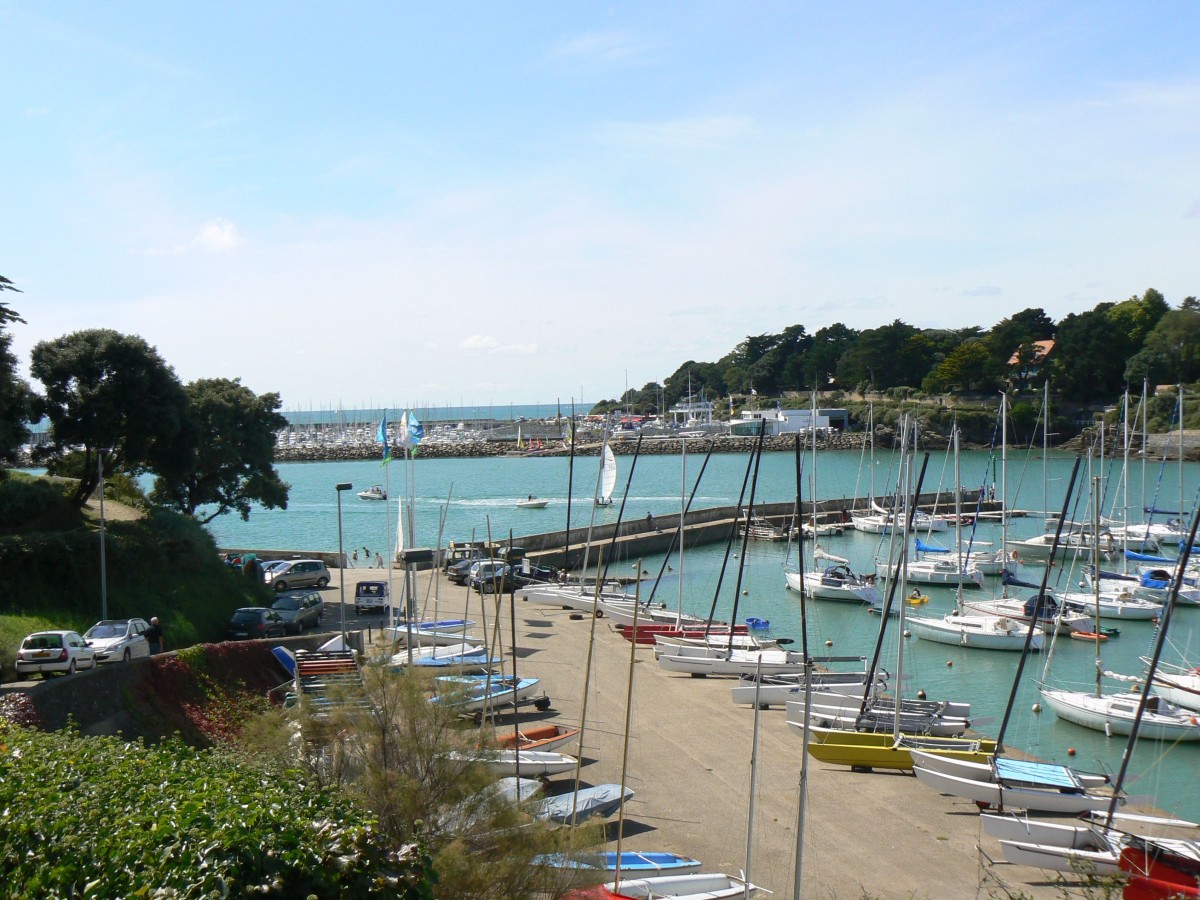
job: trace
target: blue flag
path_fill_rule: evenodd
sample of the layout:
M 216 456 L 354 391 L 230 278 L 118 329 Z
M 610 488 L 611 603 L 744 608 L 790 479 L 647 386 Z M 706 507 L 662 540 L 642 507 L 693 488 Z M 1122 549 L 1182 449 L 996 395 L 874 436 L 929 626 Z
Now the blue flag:
M 390 461 L 391 457 L 390 445 L 387 432 L 386 412 L 382 419 L 375 439 L 383 445 L 382 456 L 383 463 Z

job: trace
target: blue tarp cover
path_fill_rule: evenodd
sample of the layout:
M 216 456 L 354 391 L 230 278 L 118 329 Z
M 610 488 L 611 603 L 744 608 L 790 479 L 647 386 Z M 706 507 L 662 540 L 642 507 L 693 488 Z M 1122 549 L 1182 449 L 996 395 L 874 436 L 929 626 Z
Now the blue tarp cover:
M 915 546 L 917 551 L 928 553 L 948 553 L 950 549 L 927 544 L 919 538 L 915 538 Z
M 1126 559 L 1135 561 L 1152 562 L 1164 562 L 1162 563 L 1172 562 L 1173 560 L 1156 555 L 1139 553 L 1134 551 L 1126 550 L 1125 555 Z
M 1062 789 L 1081 790 L 1081 784 L 1073 772 L 1067 767 L 1055 764 L 1033 761 L 1002 758 L 995 759 L 994 764 L 998 778 L 1006 784 L 1018 783 Z

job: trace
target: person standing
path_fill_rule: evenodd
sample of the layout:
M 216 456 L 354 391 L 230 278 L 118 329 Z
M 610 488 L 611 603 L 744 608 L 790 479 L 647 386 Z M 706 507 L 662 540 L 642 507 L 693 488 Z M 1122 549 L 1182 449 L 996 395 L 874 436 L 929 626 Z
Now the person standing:
M 158 617 L 152 617 L 149 625 L 144 634 L 149 645 L 151 655 L 164 652 L 164 634 Z
M 384 568 L 384 563 L 380 552 L 375 553 L 375 568 Z

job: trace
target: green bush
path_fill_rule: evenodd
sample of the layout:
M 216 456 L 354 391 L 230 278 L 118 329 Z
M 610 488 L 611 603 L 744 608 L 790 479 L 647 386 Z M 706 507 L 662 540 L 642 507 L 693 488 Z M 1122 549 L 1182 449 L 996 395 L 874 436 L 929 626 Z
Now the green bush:
M 174 740 L 152 747 L 108 737 L 83 738 L 73 732 L 41 732 L 0 721 L 0 882 L 7 897 L 34 898 L 74 896 L 134 897 L 266 896 L 271 897 L 373 897 L 430 898 L 432 874 L 425 854 L 411 845 L 402 849 L 389 847 L 375 830 L 368 815 L 335 794 L 305 782 L 303 772 L 255 765 L 226 751 L 199 751 Z
M 32 479 L 12 477 L 0 481 L 0 534 L 60 530 L 80 527 L 82 523 L 81 514 L 63 491 L 61 484 L 42 479 Z

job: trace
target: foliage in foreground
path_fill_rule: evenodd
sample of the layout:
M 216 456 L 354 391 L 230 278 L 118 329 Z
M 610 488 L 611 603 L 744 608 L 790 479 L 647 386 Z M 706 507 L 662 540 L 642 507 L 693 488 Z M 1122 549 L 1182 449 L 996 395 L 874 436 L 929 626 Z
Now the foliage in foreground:
M 438 900 L 521 900 L 534 896 L 559 896 L 566 886 L 556 874 L 532 863 L 537 855 L 593 847 L 600 839 L 599 825 L 557 830 L 531 816 L 528 806 L 515 803 L 497 790 L 497 778 L 472 758 L 491 742 L 492 730 L 467 727 L 453 709 L 427 701 L 430 680 L 419 673 L 398 674 L 381 665 L 364 669 L 368 709 L 346 705 L 339 711 L 299 712 L 309 777 L 338 790 L 372 813 L 379 829 L 396 846 L 417 843 L 428 849 L 436 875 Z M 287 710 L 271 728 L 272 714 L 263 717 L 244 743 L 260 752 L 279 752 Z
M 45 733 L 0 721 L 0 882 L 11 897 L 92 896 L 182 897 L 187 896 L 368 897 L 432 898 L 428 860 L 411 844 L 396 853 L 375 829 L 369 816 L 333 792 L 305 784 L 301 771 L 264 768 L 224 751 L 197 751 L 176 740 L 152 747 L 113 738 L 83 737 L 73 732 Z

